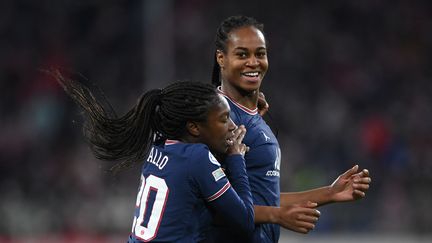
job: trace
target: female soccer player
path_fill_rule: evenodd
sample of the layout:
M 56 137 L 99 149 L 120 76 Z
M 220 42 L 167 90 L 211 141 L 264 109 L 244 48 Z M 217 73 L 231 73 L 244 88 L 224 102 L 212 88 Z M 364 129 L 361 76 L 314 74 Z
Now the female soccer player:
M 215 61 L 212 78 L 212 82 L 218 87 L 219 92 L 225 96 L 231 108 L 231 117 L 236 124 L 244 124 L 248 132 L 243 141 L 250 149 L 245 158 L 248 177 L 252 192 L 253 200 L 255 207 L 255 217 L 259 219 L 262 215 L 261 210 L 267 211 L 271 208 L 259 206 L 311 208 L 311 206 L 303 202 L 310 201 L 321 205 L 333 202 L 351 201 L 364 197 L 371 181 L 368 170 L 358 172 L 358 165 L 353 167 L 341 175 L 329 186 L 303 192 L 291 193 L 280 193 L 279 179 L 281 155 L 280 149 L 277 139 L 258 112 L 257 105 L 259 97 L 261 84 L 268 68 L 266 41 L 263 30 L 263 25 L 252 18 L 244 16 L 233 16 L 224 20 L 217 30 L 215 42 L 216 46 Z M 314 227 L 315 216 L 304 214 L 299 216 L 299 210 L 290 210 L 280 217 L 284 217 L 286 222 L 284 227 L 302 233 L 306 233 Z M 254 233 L 255 242 L 278 242 L 280 228 L 275 224 L 261 224 L 256 227 Z M 243 242 L 240 235 L 234 233 L 222 225 L 217 225 L 212 228 L 208 238 L 216 242 Z
M 117 170 L 144 161 L 131 234 L 128 242 L 199 242 L 200 223 L 199 218 L 203 211 L 210 209 L 222 218 L 224 223 L 239 230 L 244 234 L 251 234 L 254 227 L 254 215 L 251 195 L 243 157 L 247 147 L 241 143 L 246 131 L 244 126 L 236 127 L 229 115 L 230 108 L 226 100 L 209 84 L 190 82 L 180 82 L 172 84 L 161 90 L 151 90 L 142 95 L 135 106 L 124 116 L 118 117 L 97 100 L 88 88 L 80 83 L 66 78 L 58 71 L 51 72 L 66 92 L 84 110 L 87 119 L 84 128 L 84 134 L 97 158 L 106 160 L 123 161 L 113 169 Z M 229 174 L 229 181 L 212 152 L 226 155 L 224 163 Z

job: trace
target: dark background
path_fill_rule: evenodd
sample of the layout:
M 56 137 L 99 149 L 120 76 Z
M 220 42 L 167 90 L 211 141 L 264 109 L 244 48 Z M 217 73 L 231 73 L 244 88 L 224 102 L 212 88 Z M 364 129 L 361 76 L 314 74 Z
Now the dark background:
M 282 151 L 281 191 L 300 191 L 330 184 L 340 174 L 355 164 L 370 170 L 373 180 L 366 199 L 353 203 L 335 204 L 321 208 L 322 217 L 312 235 L 329 234 L 402 234 L 424 236 L 432 234 L 432 192 L 432 68 L 432 9 L 428 1 L 299 1 L 293 2 L 225 1 L 148 1 L 80 0 L 46 1 L 7 0 L 0 3 L 0 241 L 51 235 L 119 235 L 121 242 L 125 240 L 130 230 L 139 175 L 139 167 L 114 177 L 104 171 L 112 164 L 94 159 L 81 136 L 80 111 L 56 83 L 38 70 L 53 67 L 80 73 L 102 89 L 119 114 L 124 114 L 144 91 L 178 80 L 191 80 L 210 82 L 213 60 L 215 30 L 221 21 L 230 15 L 241 14 L 252 16 L 264 24 L 268 43 L 270 68 L 263 82 L 263 89 L 271 106 L 269 123 L 277 132 Z

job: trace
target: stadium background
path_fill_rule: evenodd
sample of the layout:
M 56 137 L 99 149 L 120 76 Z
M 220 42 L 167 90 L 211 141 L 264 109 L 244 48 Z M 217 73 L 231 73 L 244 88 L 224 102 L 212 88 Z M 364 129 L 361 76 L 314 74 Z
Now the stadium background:
M 39 72 L 39 68 L 60 67 L 82 74 L 102 88 L 120 115 L 127 110 L 144 90 L 162 86 L 176 80 L 194 80 L 209 82 L 213 63 L 213 40 L 215 31 L 221 20 L 230 15 L 243 14 L 255 17 L 264 24 L 269 46 L 270 69 L 264 81 L 263 89 L 271 106 L 271 125 L 277 129 L 282 149 L 281 184 L 282 191 L 297 191 L 330 184 L 336 176 L 356 163 L 370 170 L 373 180 L 367 199 L 354 203 L 331 205 L 321 208 L 322 216 L 315 231 L 305 236 L 283 230 L 281 243 L 290 238 L 292 242 L 369 242 L 374 241 L 425 242 L 431 239 L 432 227 L 432 192 L 432 68 L 432 14 L 429 1 L 279 1 L 220 1 L 178 0 L 139 1 L 89 0 L 40 1 L 8 0 L 0 4 L 0 242 L 124 242 L 129 232 L 139 176 L 139 168 L 113 177 L 103 171 L 111 164 L 93 159 L 80 133 L 80 111 L 54 82 Z

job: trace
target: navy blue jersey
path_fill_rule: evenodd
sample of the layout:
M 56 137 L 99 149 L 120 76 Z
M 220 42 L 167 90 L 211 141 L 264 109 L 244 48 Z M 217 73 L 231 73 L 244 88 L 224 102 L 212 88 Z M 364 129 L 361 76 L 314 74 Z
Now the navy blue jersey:
M 244 125 L 247 131 L 243 142 L 250 148 L 249 152 L 245 155 L 246 166 L 249 179 L 254 205 L 275 206 L 280 206 L 280 168 L 281 154 L 279 145 L 277 140 L 270 128 L 258 113 L 257 109 L 251 110 L 237 103 L 224 94 L 219 90 L 227 99 L 231 109 L 230 115 L 232 120 L 238 125 Z M 261 224 L 256 226 L 254 233 L 254 238 L 253 242 L 278 242 L 280 231 L 279 225 L 271 224 Z M 239 235 L 231 229 L 225 228 L 221 225 L 215 225 L 211 230 L 207 237 L 211 239 L 207 242 L 245 242 Z
M 254 227 L 253 218 L 253 206 L 243 156 L 239 155 L 227 156 L 227 168 L 234 177 L 229 182 L 219 164 L 206 145 L 202 144 L 190 144 L 169 140 L 163 145 L 159 146 L 153 146 L 142 168 L 141 181 L 137 197 L 133 223 L 132 232 L 129 238 L 129 242 L 197 242 L 201 239 L 199 234 L 203 225 L 200 220 L 203 212 L 209 209 L 224 217 L 233 226 L 240 229 L 246 234 L 251 234 Z

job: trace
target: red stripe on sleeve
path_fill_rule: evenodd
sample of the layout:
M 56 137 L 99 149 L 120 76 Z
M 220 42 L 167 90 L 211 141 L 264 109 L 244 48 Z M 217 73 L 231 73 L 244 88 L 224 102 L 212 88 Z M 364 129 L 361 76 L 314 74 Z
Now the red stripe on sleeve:
M 228 181 L 220 190 L 213 195 L 207 198 L 206 200 L 209 202 L 210 202 L 217 199 L 218 198 L 229 189 L 231 185 L 230 184 Z

